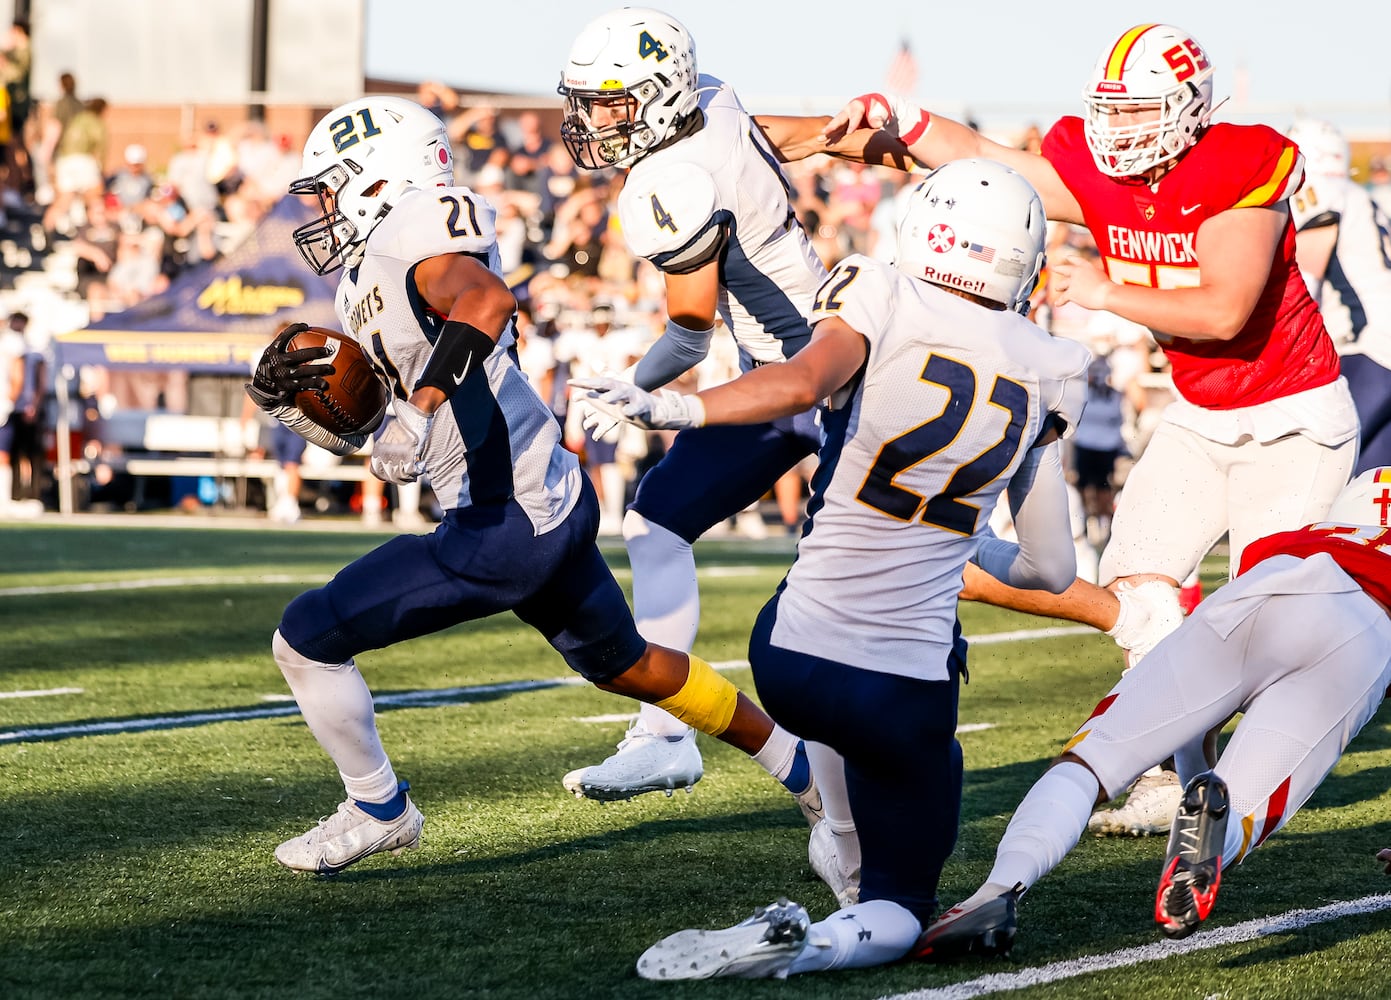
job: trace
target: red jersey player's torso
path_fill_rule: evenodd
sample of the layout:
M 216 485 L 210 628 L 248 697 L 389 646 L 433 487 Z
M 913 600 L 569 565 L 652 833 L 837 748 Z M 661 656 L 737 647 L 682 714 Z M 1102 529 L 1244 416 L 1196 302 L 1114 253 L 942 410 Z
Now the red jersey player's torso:
M 1258 539 L 1243 550 L 1238 576 L 1244 574 L 1263 561 L 1278 555 L 1288 555 L 1304 558 L 1320 553 L 1326 553 L 1375 600 L 1391 613 L 1391 528 L 1350 526 L 1326 523 L 1307 526 L 1297 530 L 1278 533 Z
M 1045 138 L 1042 151 L 1077 200 L 1112 281 L 1162 288 L 1192 287 L 1199 283 L 1196 236 L 1202 221 L 1230 208 L 1275 205 L 1296 191 L 1303 177 L 1296 148 L 1287 139 L 1265 126 L 1214 125 L 1174 165 L 1154 189 L 1144 183 L 1108 178 L 1096 169 L 1080 118 L 1066 117 L 1056 123 Z M 1216 410 L 1250 406 L 1333 382 L 1339 374 L 1336 352 L 1295 263 L 1293 225 L 1288 223 L 1263 291 L 1244 329 L 1231 341 L 1201 341 L 1165 337 L 1162 345 L 1171 363 L 1176 389 L 1191 403 Z

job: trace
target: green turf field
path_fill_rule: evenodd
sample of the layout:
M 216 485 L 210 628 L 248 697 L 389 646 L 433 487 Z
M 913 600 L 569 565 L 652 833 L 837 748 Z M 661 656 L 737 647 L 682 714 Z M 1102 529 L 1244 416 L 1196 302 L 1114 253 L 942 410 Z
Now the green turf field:
M 1384 709 L 1295 822 L 1225 878 L 1216 912 L 1198 936 L 1170 945 L 1153 929 L 1152 894 L 1164 848 L 1160 840 L 1087 840 L 1021 903 L 1019 936 L 1011 959 L 941 967 L 910 965 L 767 982 L 645 983 L 632 972 L 637 954 L 661 936 L 687 926 L 726 926 L 782 894 L 824 916 L 833 900 L 806 865 L 806 827 L 790 796 L 744 756 L 702 736 L 707 774 L 694 793 L 603 806 L 564 794 L 561 774 L 604 757 L 623 733 L 623 721 L 585 721 L 631 710 L 631 703 L 581 685 L 541 683 L 470 693 L 471 686 L 567 678 L 560 656 L 507 615 L 359 658 L 379 703 L 382 737 L 427 819 L 422 850 L 371 858 L 334 879 L 291 874 L 272 861 L 272 848 L 333 810 L 343 795 L 334 770 L 284 698 L 288 694 L 268 649 L 283 604 L 386 536 L 368 533 L 155 528 L 133 518 L 129 527 L 0 525 L 0 998 L 59 997 L 810 997 L 1221 998 L 1391 997 L 1391 883 L 1372 858 L 1391 843 L 1391 732 Z M 962 836 L 943 878 L 944 905 L 975 889 L 1012 808 L 1116 676 L 1119 656 L 1108 638 L 1088 634 L 976 644 L 961 707 L 962 740 L 967 768 Z M 705 617 L 697 649 L 712 661 L 742 661 L 749 626 L 791 559 L 791 542 L 700 544 Z M 1044 628 L 1055 623 L 969 605 L 961 613 L 968 637 Z M 608 556 L 626 585 L 626 560 L 617 548 Z M 1374 897 L 1360 914 L 1338 904 Z M 747 668 L 728 675 L 751 692 Z

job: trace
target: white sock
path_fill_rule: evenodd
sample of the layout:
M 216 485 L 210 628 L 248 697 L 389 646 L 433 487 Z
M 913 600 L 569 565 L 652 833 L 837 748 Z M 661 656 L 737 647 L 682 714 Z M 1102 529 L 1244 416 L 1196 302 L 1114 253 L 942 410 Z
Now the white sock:
M 0 462 L 0 509 L 9 506 L 12 502 L 13 478 L 13 471 L 7 460 Z
M 837 854 L 846 870 L 857 871 L 861 866 L 861 851 L 855 823 L 849 806 L 844 773 L 844 761 L 840 754 L 825 744 L 807 741 L 806 749 L 821 797 L 824 813 L 824 821 L 835 837 Z
M 1186 788 L 1188 783 L 1193 777 L 1210 769 L 1205 750 L 1203 738 L 1199 738 L 1188 743 L 1176 750 L 1174 754 L 1175 767 L 1180 785 Z
M 398 512 L 401 516 L 411 520 L 420 516 L 419 512 L 421 499 L 421 484 L 417 481 L 410 483 L 397 485 Z
M 699 598 L 692 546 L 673 533 L 651 522 L 635 511 L 629 511 L 623 519 L 623 531 L 633 573 L 634 618 L 640 634 L 648 641 L 683 652 L 689 652 L 694 642 L 699 622 Z M 643 704 L 639 712 L 641 723 L 649 731 L 666 736 L 682 736 L 691 728 L 655 705 Z
M 789 967 L 789 975 L 835 969 L 862 968 L 887 964 L 903 957 L 914 944 L 923 930 L 921 924 L 907 909 L 889 900 L 872 900 L 839 910 L 827 918 L 813 924 L 808 933 L 808 945 Z
M 372 695 L 352 660 L 339 664 L 328 664 L 307 659 L 290 647 L 277 629 L 272 644 L 275 659 L 293 694 L 308 728 L 344 777 L 346 788 L 348 780 L 364 783 L 365 795 L 349 794 L 364 801 L 387 801 L 395 794 L 397 782 L 377 733 Z M 379 790 L 388 787 L 391 791 L 381 795 Z M 348 775 L 365 777 L 349 779 Z
M 773 730 L 764 745 L 751 758 L 780 781 L 785 782 L 791 774 L 796 760 L 796 752 L 801 740 L 780 726 L 774 724 Z M 809 767 L 807 773 L 809 779 L 814 772 Z
M 987 880 L 988 885 L 1010 888 L 1021 883 L 1027 890 L 1059 863 L 1078 841 L 1084 831 L 1099 789 L 1099 782 L 1085 766 L 1069 761 L 1051 768 L 1033 785 L 1013 815 L 997 848 L 996 860 Z
M 627 481 L 621 468 L 615 463 L 607 463 L 599 467 L 600 481 L 603 487 L 602 518 L 605 522 L 617 524 L 623 520 L 626 494 Z
M 346 790 L 350 798 L 360 802 L 385 803 L 394 798 L 398 791 L 398 778 L 388 760 L 377 771 L 362 777 L 355 777 L 339 772 Z

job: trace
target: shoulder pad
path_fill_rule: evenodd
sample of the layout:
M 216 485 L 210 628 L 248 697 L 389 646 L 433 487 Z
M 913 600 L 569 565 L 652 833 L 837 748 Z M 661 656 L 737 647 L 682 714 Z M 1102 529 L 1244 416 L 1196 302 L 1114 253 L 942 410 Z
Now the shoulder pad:
M 624 234 L 633 253 L 648 260 L 684 250 L 708 231 L 718 205 L 718 196 L 714 181 L 709 173 L 697 165 L 683 160 L 657 163 L 645 159 L 630 172 L 619 199 L 619 215 Z
M 1050 415 L 1055 415 L 1062 425 L 1059 429 L 1061 437 L 1069 437 L 1074 433 L 1085 405 L 1087 390 L 1087 373 L 1092 357 L 1091 352 L 1083 345 L 1077 342 L 1056 338 L 1050 343 L 1056 350 L 1058 363 L 1055 373 L 1055 397 L 1044 401 Z
M 446 188 L 418 189 L 409 193 L 394 207 L 372 235 L 372 252 L 412 262 L 447 253 L 464 253 L 487 256 L 496 242 L 496 210 L 484 197 L 466 188 Z
M 1258 125 L 1241 126 L 1220 124 L 1210 128 L 1194 149 L 1211 150 L 1213 162 L 1221 167 L 1220 177 L 1232 184 L 1230 196 L 1233 208 L 1271 206 L 1289 198 L 1300 188 L 1304 179 L 1303 159 L 1294 143 L 1268 126 Z

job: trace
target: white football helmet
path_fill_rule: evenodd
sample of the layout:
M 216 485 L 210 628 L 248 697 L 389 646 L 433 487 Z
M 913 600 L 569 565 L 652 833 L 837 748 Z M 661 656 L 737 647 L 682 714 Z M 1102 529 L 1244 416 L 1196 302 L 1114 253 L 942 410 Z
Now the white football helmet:
M 350 101 L 325 115 L 311 132 L 305 144 L 300 177 L 289 185 L 290 194 L 318 197 L 322 216 L 294 231 L 293 238 L 305 262 L 322 276 L 342 266 L 353 267 L 360 263 L 369 234 L 408 188 L 450 185 L 454 180 L 451 148 L 444 124 L 431 112 L 411 100 L 393 96 L 377 96 Z
M 1144 24 L 1129 29 L 1101 53 L 1084 92 L 1087 109 L 1085 136 L 1099 171 L 1110 177 L 1136 177 L 1178 157 L 1192 145 L 1207 126 L 1213 109 L 1212 86 L 1213 68 L 1204 50 L 1186 31 L 1168 24 Z M 1122 125 L 1113 125 L 1118 111 L 1152 110 L 1158 113 L 1151 121 Z
M 1323 521 L 1335 523 L 1386 528 L 1391 526 L 1391 467 L 1381 467 L 1368 470 L 1357 476 L 1339 493 Z
M 984 159 L 951 160 L 928 174 L 909 196 L 900 217 L 895 265 L 906 273 L 930 283 L 969 292 L 1025 314 L 1045 260 L 1046 220 L 1040 197 L 1025 177 L 1001 163 Z
M 696 104 L 697 66 L 694 42 L 686 28 L 672 16 L 650 8 L 626 7 L 603 15 L 587 25 L 573 43 L 558 91 L 565 99 L 565 115 L 560 134 L 577 165 L 585 169 L 628 166 L 658 146 L 680 126 Z M 610 120 L 610 109 L 623 108 L 618 120 Z M 605 106 L 596 123 L 595 105 Z
M 1327 177 L 1348 177 L 1350 172 L 1350 153 L 1348 141 L 1336 127 L 1329 122 L 1313 119 L 1297 119 L 1286 132 L 1287 137 L 1296 143 L 1303 157 L 1307 173 Z

